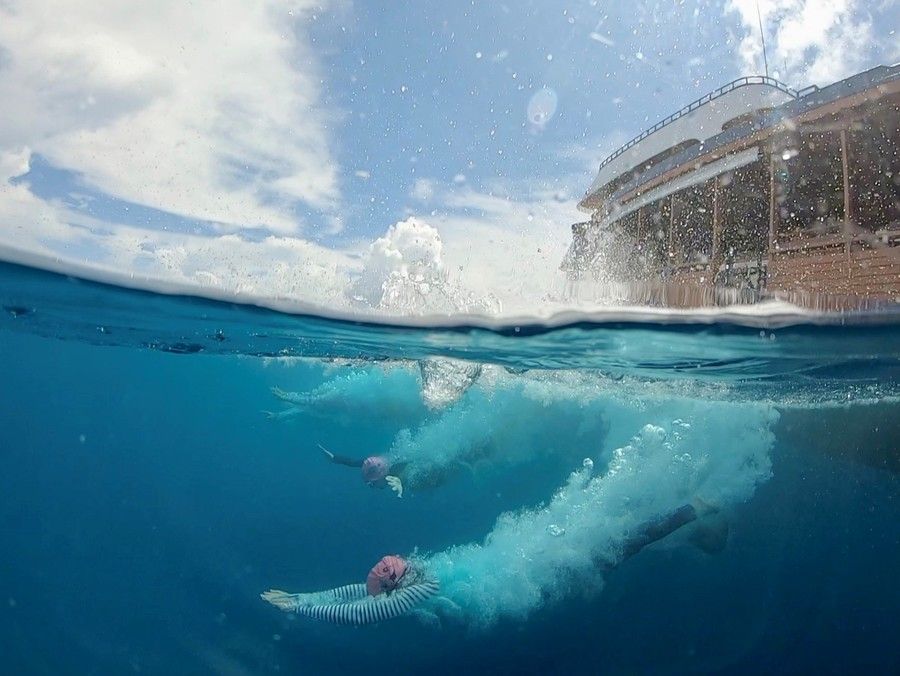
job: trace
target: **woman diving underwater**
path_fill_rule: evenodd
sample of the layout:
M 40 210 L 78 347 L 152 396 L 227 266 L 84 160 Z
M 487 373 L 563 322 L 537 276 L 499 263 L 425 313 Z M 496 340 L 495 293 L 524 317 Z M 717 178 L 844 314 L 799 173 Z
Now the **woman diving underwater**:
M 270 590 L 261 594 L 261 598 L 284 611 L 339 625 L 368 625 L 410 614 L 437 597 L 440 591 L 440 583 L 428 569 L 427 563 L 418 559 L 406 559 L 397 555 L 389 555 L 381 559 L 370 571 L 365 583 L 350 584 L 330 590 L 310 593 L 290 593 L 279 590 Z M 596 560 L 594 566 L 604 574 L 649 545 L 662 539 L 683 527 L 717 511 L 701 500 L 696 499 L 663 517 L 641 525 L 624 541 L 620 557 L 615 562 Z M 705 531 L 694 544 L 709 553 L 720 550 L 724 545 L 728 530 L 722 521 L 719 527 Z M 451 598 L 449 604 L 455 606 Z

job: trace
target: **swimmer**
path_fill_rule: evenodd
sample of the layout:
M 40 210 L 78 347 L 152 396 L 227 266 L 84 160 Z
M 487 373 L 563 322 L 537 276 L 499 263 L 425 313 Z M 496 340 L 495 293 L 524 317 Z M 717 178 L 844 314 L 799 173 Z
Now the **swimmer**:
M 332 463 L 361 469 L 363 479 L 367 485 L 377 488 L 389 487 L 396 493 L 398 498 L 402 498 L 403 492 L 402 472 L 405 468 L 406 463 L 391 463 L 385 456 L 369 456 L 361 460 L 333 453 L 320 444 L 316 445 Z
M 442 601 L 434 610 L 451 608 L 458 617 L 459 608 L 451 599 L 439 599 L 440 583 L 427 569 L 427 563 L 419 560 L 412 562 L 397 555 L 385 556 L 370 572 L 365 583 L 351 584 L 321 592 L 293 594 L 278 590 L 270 590 L 261 594 L 261 598 L 282 610 L 337 624 L 367 625 L 420 611 L 426 616 L 430 614 L 420 607 L 431 601 Z M 642 525 L 625 541 L 621 557 L 615 562 L 596 560 L 596 565 L 602 573 L 608 572 L 643 549 L 695 521 L 716 513 L 716 509 L 699 499 L 695 499 L 689 504 L 683 505 L 666 516 Z M 695 544 L 708 553 L 723 549 L 727 535 L 727 528 L 713 529 L 714 535 L 704 534 Z
M 429 578 L 421 565 L 396 555 L 384 556 L 370 571 L 365 583 L 350 584 L 327 591 L 294 594 L 278 590 L 270 590 L 261 594 L 261 598 L 282 610 L 340 625 L 367 625 L 409 614 L 422 604 L 438 594 L 439 586 L 435 580 Z

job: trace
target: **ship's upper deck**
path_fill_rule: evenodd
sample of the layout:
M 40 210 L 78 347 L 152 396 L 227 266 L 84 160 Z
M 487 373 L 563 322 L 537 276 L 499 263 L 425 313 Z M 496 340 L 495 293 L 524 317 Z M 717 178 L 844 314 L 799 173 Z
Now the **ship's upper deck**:
M 722 148 L 733 146 L 765 129 L 775 129 L 786 120 L 800 120 L 816 115 L 816 111 L 828 111 L 839 104 L 854 105 L 871 98 L 877 99 L 900 85 L 900 64 L 890 66 L 877 66 L 822 88 L 811 86 L 797 92 L 774 80 L 760 76 L 741 78 L 710 93 L 663 120 L 617 150 L 602 163 L 597 178 L 578 206 L 584 211 L 609 214 L 604 220 L 615 219 L 628 213 L 621 203 L 657 184 L 679 168 L 695 168 L 693 182 L 708 176 L 698 167 L 721 156 Z M 733 167 L 729 162 L 745 163 L 749 159 L 739 156 L 721 159 L 718 173 Z
M 731 82 L 700 98 L 657 123 L 615 151 L 601 163 L 598 174 L 581 204 L 585 209 L 597 208 L 616 187 L 642 171 L 693 145 L 697 145 L 720 133 L 732 123 L 758 111 L 777 107 L 798 97 L 799 93 L 773 78 L 762 76 L 747 76 Z

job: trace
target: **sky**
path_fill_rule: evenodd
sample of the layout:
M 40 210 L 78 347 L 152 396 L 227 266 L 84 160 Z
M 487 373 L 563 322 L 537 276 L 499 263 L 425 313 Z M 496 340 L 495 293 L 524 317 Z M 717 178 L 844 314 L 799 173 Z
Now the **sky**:
M 604 156 L 657 120 L 735 77 L 764 72 L 758 21 L 763 21 L 770 74 L 795 87 L 828 83 L 867 68 L 900 60 L 899 5 L 896 0 L 758 0 L 751 0 L 579 1 L 370 3 L 332 0 L 119 3 L 108 0 L 80 3 L 57 0 L 1 0 L 0 22 L 0 248 L 32 252 L 79 266 L 128 274 L 142 283 L 159 279 L 241 298 L 287 297 L 314 306 L 400 314 L 471 311 L 522 313 L 560 296 L 559 264 L 570 239 L 570 224 L 585 218 L 576 208 Z M 436 306 L 434 285 L 445 288 Z

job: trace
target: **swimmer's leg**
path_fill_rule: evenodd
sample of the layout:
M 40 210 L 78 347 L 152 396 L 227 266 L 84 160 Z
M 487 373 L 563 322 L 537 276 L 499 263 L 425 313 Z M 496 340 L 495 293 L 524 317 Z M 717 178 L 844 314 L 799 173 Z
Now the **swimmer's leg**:
M 630 558 L 647 546 L 664 538 L 684 526 L 694 521 L 699 517 L 694 505 L 683 505 L 667 516 L 643 525 L 638 532 L 631 536 L 625 543 L 622 560 Z
M 667 516 L 644 525 L 639 531 L 625 542 L 622 561 L 635 555 L 645 547 L 666 537 L 677 530 L 697 520 L 718 513 L 717 509 L 699 498 L 694 498 L 691 503 L 680 507 Z M 721 550 L 724 546 L 727 535 L 727 523 L 723 519 L 710 527 L 696 533 L 699 537 L 691 539 L 694 544 L 708 553 Z

